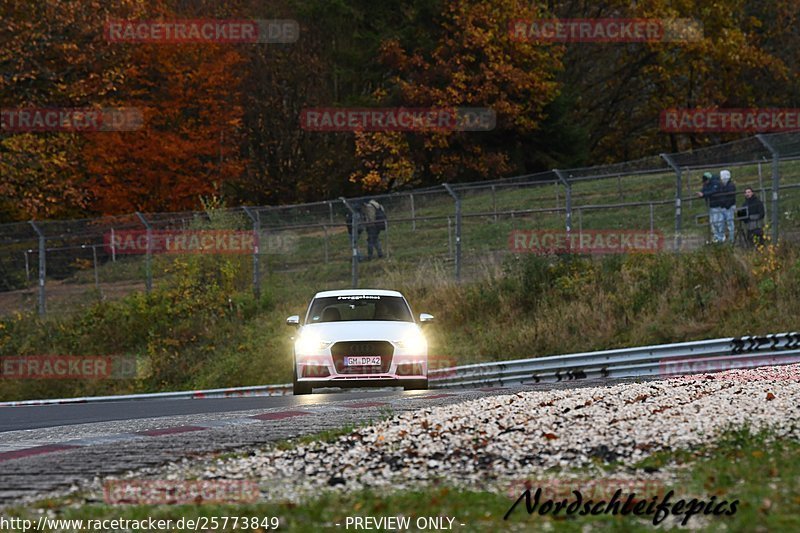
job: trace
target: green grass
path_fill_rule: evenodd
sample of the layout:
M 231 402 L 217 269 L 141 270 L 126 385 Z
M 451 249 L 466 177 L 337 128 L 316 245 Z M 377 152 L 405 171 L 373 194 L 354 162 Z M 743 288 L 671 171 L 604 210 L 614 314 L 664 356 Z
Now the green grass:
M 374 517 L 405 516 L 415 520 L 419 517 L 452 517 L 457 531 L 515 531 L 548 530 L 563 532 L 582 532 L 591 529 L 644 532 L 653 530 L 652 517 L 638 517 L 617 515 L 583 516 L 528 515 L 523 502 L 504 520 L 517 496 L 485 491 L 454 488 L 444 481 L 424 488 L 382 491 L 364 490 L 345 494 L 328 492 L 325 487 L 320 487 L 317 496 L 298 504 L 266 501 L 240 505 L 217 505 L 207 504 L 160 506 L 111 505 L 85 502 L 80 496 L 67 499 L 45 500 L 28 507 L 16 507 L 4 511 L 5 517 L 27 517 L 35 519 L 40 511 L 47 510 L 55 517 L 67 519 L 110 518 L 144 519 L 148 517 L 177 519 L 220 516 L 279 517 L 281 531 L 344 531 L 347 517 Z M 746 430 L 734 430 L 700 450 L 660 454 L 657 468 L 680 466 L 678 482 L 666 488 L 675 491 L 672 501 L 695 498 L 707 501 L 714 495 L 715 503 L 738 500 L 737 511 L 731 516 L 694 516 L 687 521 L 689 525 L 705 531 L 719 531 L 724 524 L 727 531 L 741 532 L 760 531 L 796 531 L 800 526 L 800 466 L 796 459 L 800 454 L 800 443 L 780 438 L 768 431 L 754 434 Z M 653 469 L 654 465 L 645 461 L 638 467 Z M 269 483 L 261 485 L 269 492 Z

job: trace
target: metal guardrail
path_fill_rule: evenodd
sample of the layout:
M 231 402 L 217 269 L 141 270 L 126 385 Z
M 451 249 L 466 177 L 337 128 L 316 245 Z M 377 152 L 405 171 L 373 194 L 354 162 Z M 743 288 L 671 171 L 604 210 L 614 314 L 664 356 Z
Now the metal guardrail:
M 748 336 L 591 352 L 518 360 L 476 364 L 442 369 L 429 372 L 430 385 L 434 388 L 449 388 L 577 380 L 592 378 L 667 377 L 725 370 L 800 363 L 800 333 L 791 332 L 761 336 Z
M 568 381 L 597 378 L 670 377 L 727 370 L 800 363 L 800 331 L 760 336 L 747 336 L 600 351 L 459 366 L 429 371 L 430 386 L 435 389 Z M 282 395 L 290 394 L 293 386 L 284 384 L 147 394 L 0 402 L 0 407 L 5 407 L 157 399 L 187 399 Z

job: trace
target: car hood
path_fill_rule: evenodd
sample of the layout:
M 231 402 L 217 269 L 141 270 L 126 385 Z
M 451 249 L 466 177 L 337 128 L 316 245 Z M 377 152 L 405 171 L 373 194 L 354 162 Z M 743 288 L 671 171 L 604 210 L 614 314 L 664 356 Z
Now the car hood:
M 390 321 L 343 321 L 304 325 L 302 331 L 314 332 L 322 341 L 334 342 L 348 340 L 383 340 L 394 341 L 401 340 L 409 335 L 417 333 L 421 330 L 418 325 L 412 322 Z

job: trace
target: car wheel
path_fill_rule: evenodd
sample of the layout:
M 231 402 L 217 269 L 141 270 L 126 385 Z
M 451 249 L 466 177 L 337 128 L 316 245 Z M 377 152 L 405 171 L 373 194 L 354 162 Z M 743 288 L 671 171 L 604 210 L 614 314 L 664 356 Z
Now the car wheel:
M 308 384 L 299 382 L 297 378 L 297 370 L 296 363 L 293 362 L 293 395 L 297 396 L 300 395 L 305 395 L 312 394 L 312 387 Z
M 411 390 L 428 390 L 428 379 L 422 379 L 420 380 L 416 380 L 410 381 L 404 385 L 404 390 L 408 391 Z

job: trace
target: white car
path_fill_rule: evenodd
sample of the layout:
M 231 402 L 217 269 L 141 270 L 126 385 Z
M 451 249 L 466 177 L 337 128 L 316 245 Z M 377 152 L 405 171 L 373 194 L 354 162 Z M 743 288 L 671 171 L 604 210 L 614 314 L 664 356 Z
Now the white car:
M 318 292 L 311 301 L 302 324 L 298 315 L 287 317 L 286 324 L 299 328 L 294 345 L 294 361 L 293 390 L 295 395 L 310 394 L 314 387 L 402 386 L 407 390 L 427 390 L 428 348 L 421 326 L 432 321 L 434 316 L 423 313 L 419 315 L 419 325 L 415 320 L 409 304 L 400 292 L 388 290 L 353 289 Z

